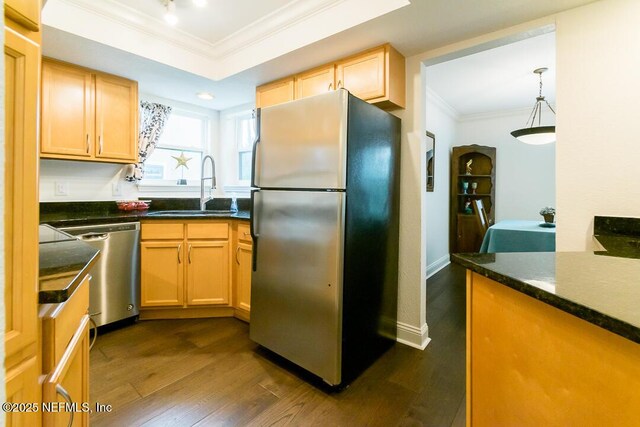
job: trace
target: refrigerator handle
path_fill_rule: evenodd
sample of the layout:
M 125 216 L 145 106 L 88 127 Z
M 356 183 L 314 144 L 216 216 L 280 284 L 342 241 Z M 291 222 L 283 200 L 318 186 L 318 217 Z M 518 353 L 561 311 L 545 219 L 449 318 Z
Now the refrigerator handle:
M 261 117 L 261 108 L 256 108 L 256 139 L 254 142 L 252 150 L 252 155 L 251 178 L 251 187 L 257 187 L 256 182 L 256 164 L 257 148 L 260 141 Z
M 251 189 L 250 206 L 250 234 L 253 242 L 252 253 L 252 271 L 256 271 L 257 257 L 258 241 L 259 235 L 255 229 L 255 208 L 254 208 L 256 193 L 260 193 L 259 189 Z

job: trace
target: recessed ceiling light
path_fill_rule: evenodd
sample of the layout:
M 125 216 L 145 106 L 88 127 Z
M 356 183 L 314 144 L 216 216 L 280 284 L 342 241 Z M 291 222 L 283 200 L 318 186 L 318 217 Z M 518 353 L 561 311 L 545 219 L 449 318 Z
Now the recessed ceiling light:
M 201 93 L 197 93 L 198 98 L 206 100 L 210 100 L 214 99 L 214 95 L 208 92 L 199 92 Z
M 178 20 L 177 16 L 175 13 L 175 4 L 173 0 L 168 0 L 166 4 L 166 10 L 164 16 L 165 21 L 170 25 L 173 26 L 177 24 Z
M 205 7 L 207 4 L 207 0 L 193 0 L 193 4 L 198 7 Z

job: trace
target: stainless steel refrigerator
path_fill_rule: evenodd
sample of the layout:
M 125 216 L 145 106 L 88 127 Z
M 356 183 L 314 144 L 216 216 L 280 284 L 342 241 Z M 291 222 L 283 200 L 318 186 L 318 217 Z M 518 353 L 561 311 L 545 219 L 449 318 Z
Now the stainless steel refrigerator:
M 250 339 L 318 376 L 331 385 L 338 385 L 351 381 L 396 341 L 400 140 L 400 119 L 351 95 L 344 88 L 336 91 L 257 110 L 258 137 L 254 145 L 251 205 L 251 232 L 254 240 L 251 306 Z

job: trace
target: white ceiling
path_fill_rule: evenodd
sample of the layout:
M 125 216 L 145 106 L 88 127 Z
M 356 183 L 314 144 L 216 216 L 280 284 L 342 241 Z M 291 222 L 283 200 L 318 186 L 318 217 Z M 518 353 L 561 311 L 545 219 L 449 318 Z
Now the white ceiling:
M 163 8 L 157 0 L 128 0 L 48 0 L 43 13 L 44 24 L 43 51 L 45 55 L 139 80 L 141 91 L 218 110 L 253 101 L 255 86 L 383 43 L 389 42 L 407 56 L 592 2 L 593 0 L 456 0 L 410 0 L 411 4 L 406 0 L 250 0 L 211 0 L 204 11 L 193 8 L 183 9 L 189 0 L 177 0 L 178 28 L 170 28 L 158 20 Z M 213 101 L 201 101 L 193 94 L 204 90 L 212 91 L 216 97 Z
M 539 78 L 532 70 L 546 66 L 549 70 L 543 74 L 543 94 L 551 104 L 555 105 L 555 78 L 556 64 L 555 33 L 553 32 L 427 67 L 425 84 L 461 116 L 527 108 L 533 108 L 539 89 Z M 545 107 L 542 112 L 549 114 L 549 110 Z
M 179 17 L 175 28 L 213 44 L 236 32 L 258 20 L 272 13 L 276 13 L 293 0 L 207 0 L 207 5 L 203 8 L 196 7 L 191 0 L 174 0 L 175 8 L 175 14 Z M 162 22 L 165 9 L 163 0 L 112 0 L 125 8 L 129 8 L 147 15 Z

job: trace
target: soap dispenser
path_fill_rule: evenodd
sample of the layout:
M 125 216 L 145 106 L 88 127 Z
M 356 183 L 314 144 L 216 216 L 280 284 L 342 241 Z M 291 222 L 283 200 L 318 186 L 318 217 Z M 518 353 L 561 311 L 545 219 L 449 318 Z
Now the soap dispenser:
M 232 198 L 230 209 L 233 212 L 238 212 L 237 201 L 235 194 Z

